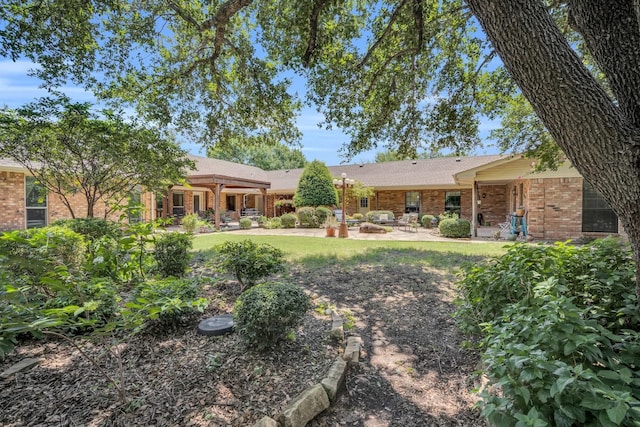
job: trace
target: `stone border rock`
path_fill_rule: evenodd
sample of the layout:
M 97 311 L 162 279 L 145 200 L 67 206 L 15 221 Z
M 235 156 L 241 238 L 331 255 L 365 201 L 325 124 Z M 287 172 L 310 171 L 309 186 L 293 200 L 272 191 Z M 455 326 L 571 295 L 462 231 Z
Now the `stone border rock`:
M 309 422 L 329 407 L 335 400 L 338 393 L 343 386 L 348 368 L 359 364 L 361 342 L 361 338 L 357 336 L 349 336 L 347 340 L 343 355 L 335 360 L 324 378 L 318 383 L 306 389 L 290 402 L 282 413 L 278 414 L 276 419 L 266 416 L 259 420 L 253 427 L 304 427 Z M 340 316 L 331 310 L 332 321 L 331 336 L 340 341 L 344 341 L 344 331 L 343 322 Z

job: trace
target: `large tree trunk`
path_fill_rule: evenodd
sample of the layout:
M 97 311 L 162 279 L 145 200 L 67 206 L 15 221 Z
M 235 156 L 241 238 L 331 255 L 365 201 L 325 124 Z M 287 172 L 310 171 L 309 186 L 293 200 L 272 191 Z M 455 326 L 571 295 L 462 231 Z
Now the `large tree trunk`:
M 605 75 L 617 102 L 612 99 L 583 65 L 539 0 L 466 0 L 479 21 L 505 66 L 553 137 L 575 167 L 605 198 L 619 217 L 632 245 L 638 269 L 636 291 L 640 299 L 640 92 L 639 58 L 640 34 L 633 0 L 619 0 L 608 2 L 591 0 L 569 1 L 572 23 L 584 36 L 586 43 Z

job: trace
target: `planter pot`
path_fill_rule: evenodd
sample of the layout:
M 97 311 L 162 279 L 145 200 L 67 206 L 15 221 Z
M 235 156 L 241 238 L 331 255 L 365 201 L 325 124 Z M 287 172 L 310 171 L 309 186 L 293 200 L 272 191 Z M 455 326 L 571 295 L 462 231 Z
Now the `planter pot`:
M 509 241 L 516 241 L 518 236 L 517 234 L 508 234 L 506 239 Z
M 326 228 L 326 237 L 335 237 L 336 233 L 336 229 L 334 228 Z
M 518 208 L 520 209 L 516 209 L 516 216 L 523 217 L 525 213 L 525 209 L 523 208 Z

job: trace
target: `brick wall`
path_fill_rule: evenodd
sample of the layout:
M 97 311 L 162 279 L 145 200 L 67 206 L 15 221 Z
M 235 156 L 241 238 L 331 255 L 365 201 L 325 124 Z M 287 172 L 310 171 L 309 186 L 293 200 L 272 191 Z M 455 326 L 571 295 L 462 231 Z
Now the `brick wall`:
M 583 235 L 582 230 L 582 178 L 549 178 L 528 180 L 528 231 L 535 239 L 552 240 L 577 239 Z
M 0 231 L 5 231 L 25 228 L 25 190 L 24 186 L 25 180 L 25 176 L 23 173 L 3 171 L 0 174 L 0 203 L 2 207 L 2 211 L 0 219 Z
M 478 190 L 478 197 L 481 203 L 477 208 L 477 213 L 482 213 L 484 222 L 489 223 L 494 226 L 505 221 L 508 213 L 507 194 L 507 185 L 488 185 L 486 186 L 480 186 Z

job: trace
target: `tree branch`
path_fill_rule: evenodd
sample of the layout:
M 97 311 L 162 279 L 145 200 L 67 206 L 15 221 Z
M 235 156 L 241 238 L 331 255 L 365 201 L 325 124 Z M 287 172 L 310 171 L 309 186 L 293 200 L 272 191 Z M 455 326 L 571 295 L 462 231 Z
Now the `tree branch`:
M 303 64 L 306 68 L 309 66 L 311 59 L 315 51 L 317 43 L 318 31 L 319 17 L 322 10 L 331 0 L 316 0 L 314 3 L 309 20 L 309 38 L 306 51 L 303 57 Z
M 409 0 L 402 0 L 401 2 L 393 12 L 386 27 L 381 35 L 376 40 L 372 46 L 368 49 L 365 55 L 361 61 L 357 64 L 357 68 L 361 68 L 367 63 L 371 56 L 378 47 L 384 40 L 391 31 L 393 23 L 394 23 L 400 14 L 401 10 L 407 2 Z

